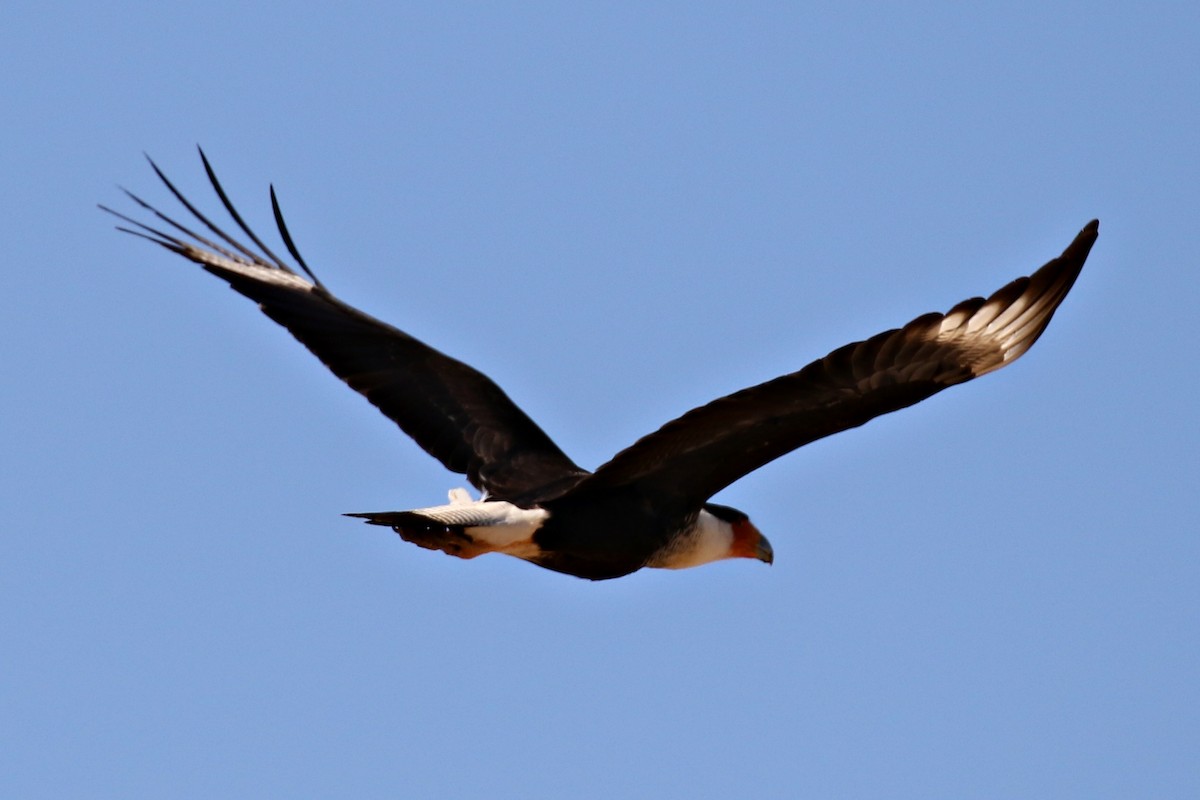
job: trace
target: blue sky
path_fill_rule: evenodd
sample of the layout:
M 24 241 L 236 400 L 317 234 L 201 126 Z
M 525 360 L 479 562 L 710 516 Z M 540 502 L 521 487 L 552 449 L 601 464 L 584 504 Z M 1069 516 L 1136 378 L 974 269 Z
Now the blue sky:
M 1200 199 L 1200 9 L 1194 4 L 1051 3 L 874 5 L 753 3 L 539 4 L 354 3 L 297 10 L 288 4 L 17 4 L 0 31 L 5 299 L 0 382 L 0 629 L 0 795 L 15 797 L 1163 797 L 1200 795 L 1200 518 L 1195 337 Z M 302 253 L 338 295 L 489 373 L 581 464 L 591 466 L 692 405 L 805 365 L 836 347 L 994 289 L 1056 255 L 1091 217 L 1101 218 L 1101 238 L 1079 282 L 1039 344 L 1015 366 L 775 462 L 717 496 L 749 513 L 776 546 L 776 564 L 733 562 L 592 584 L 496 556 L 462 563 L 338 516 L 341 512 L 430 505 L 460 484 L 249 304 L 188 264 L 113 230 L 95 202 L 126 206 L 117 184 L 164 203 L 142 150 L 211 210 L 194 144 L 201 142 L 250 224 L 271 233 L 267 185 L 274 181 Z

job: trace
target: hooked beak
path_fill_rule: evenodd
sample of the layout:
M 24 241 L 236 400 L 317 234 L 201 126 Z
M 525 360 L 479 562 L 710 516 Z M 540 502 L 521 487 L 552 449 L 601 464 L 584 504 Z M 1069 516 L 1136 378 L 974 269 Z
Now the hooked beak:
M 773 549 L 766 537 L 761 535 L 755 550 L 755 557 L 759 560 L 768 564 L 773 564 Z

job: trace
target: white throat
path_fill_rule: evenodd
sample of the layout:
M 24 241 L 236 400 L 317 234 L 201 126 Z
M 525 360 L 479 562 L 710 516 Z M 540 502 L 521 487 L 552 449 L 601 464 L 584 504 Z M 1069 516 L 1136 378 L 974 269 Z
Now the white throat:
M 734 541 L 734 532 L 731 524 L 721 520 L 706 510 L 701 509 L 694 524 L 676 537 L 669 547 L 660 551 L 646 566 L 671 569 L 684 569 L 732 557 L 731 549 Z

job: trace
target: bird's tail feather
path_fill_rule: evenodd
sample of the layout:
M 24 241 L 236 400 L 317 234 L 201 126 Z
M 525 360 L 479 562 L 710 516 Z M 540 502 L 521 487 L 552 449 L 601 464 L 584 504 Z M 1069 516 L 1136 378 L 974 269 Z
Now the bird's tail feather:
M 367 512 L 347 513 L 343 516 L 365 519 L 368 524 L 399 528 L 425 528 L 433 526 L 440 528 L 448 527 L 445 524 L 413 511 L 401 511 L 399 512 Z

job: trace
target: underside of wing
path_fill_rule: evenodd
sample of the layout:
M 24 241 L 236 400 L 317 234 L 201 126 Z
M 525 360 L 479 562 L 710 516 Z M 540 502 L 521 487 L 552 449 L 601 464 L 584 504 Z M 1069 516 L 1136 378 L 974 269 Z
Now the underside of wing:
M 557 495 L 586 476 L 493 381 L 467 365 L 445 355 L 401 331 L 347 305 L 328 292 L 303 261 L 285 225 L 272 186 L 271 201 L 282 240 L 301 269 L 298 273 L 263 244 L 238 215 L 201 151 L 204 168 L 225 209 L 257 249 L 244 245 L 225 233 L 184 198 L 152 161 L 151 166 L 177 200 L 216 238 L 212 240 L 188 228 L 127 191 L 128 196 L 167 227 L 165 232 L 101 205 L 130 226 L 119 229 L 147 239 L 198 264 L 259 305 L 263 312 L 284 327 L 341 379 L 365 397 L 448 469 L 467 475 L 472 484 L 496 498 L 526 504 Z
M 1023 354 L 1035 342 L 1074 283 L 1098 234 L 1098 222 L 1092 221 L 1061 255 L 1028 277 L 1018 278 L 989 297 L 968 299 L 944 314 L 928 313 L 900 328 L 845 346 L 795 372 L 711 402 L 676 419 L 622 451 L 577 487 L 576 492 L 608 491 L 621 486 L 638 486 L 647 494 L 686 508 L 698 505 L 745 474 L 809 442 L 860 425 L 880 415 L 912 405 L 948 387 L 1001 368 Z

